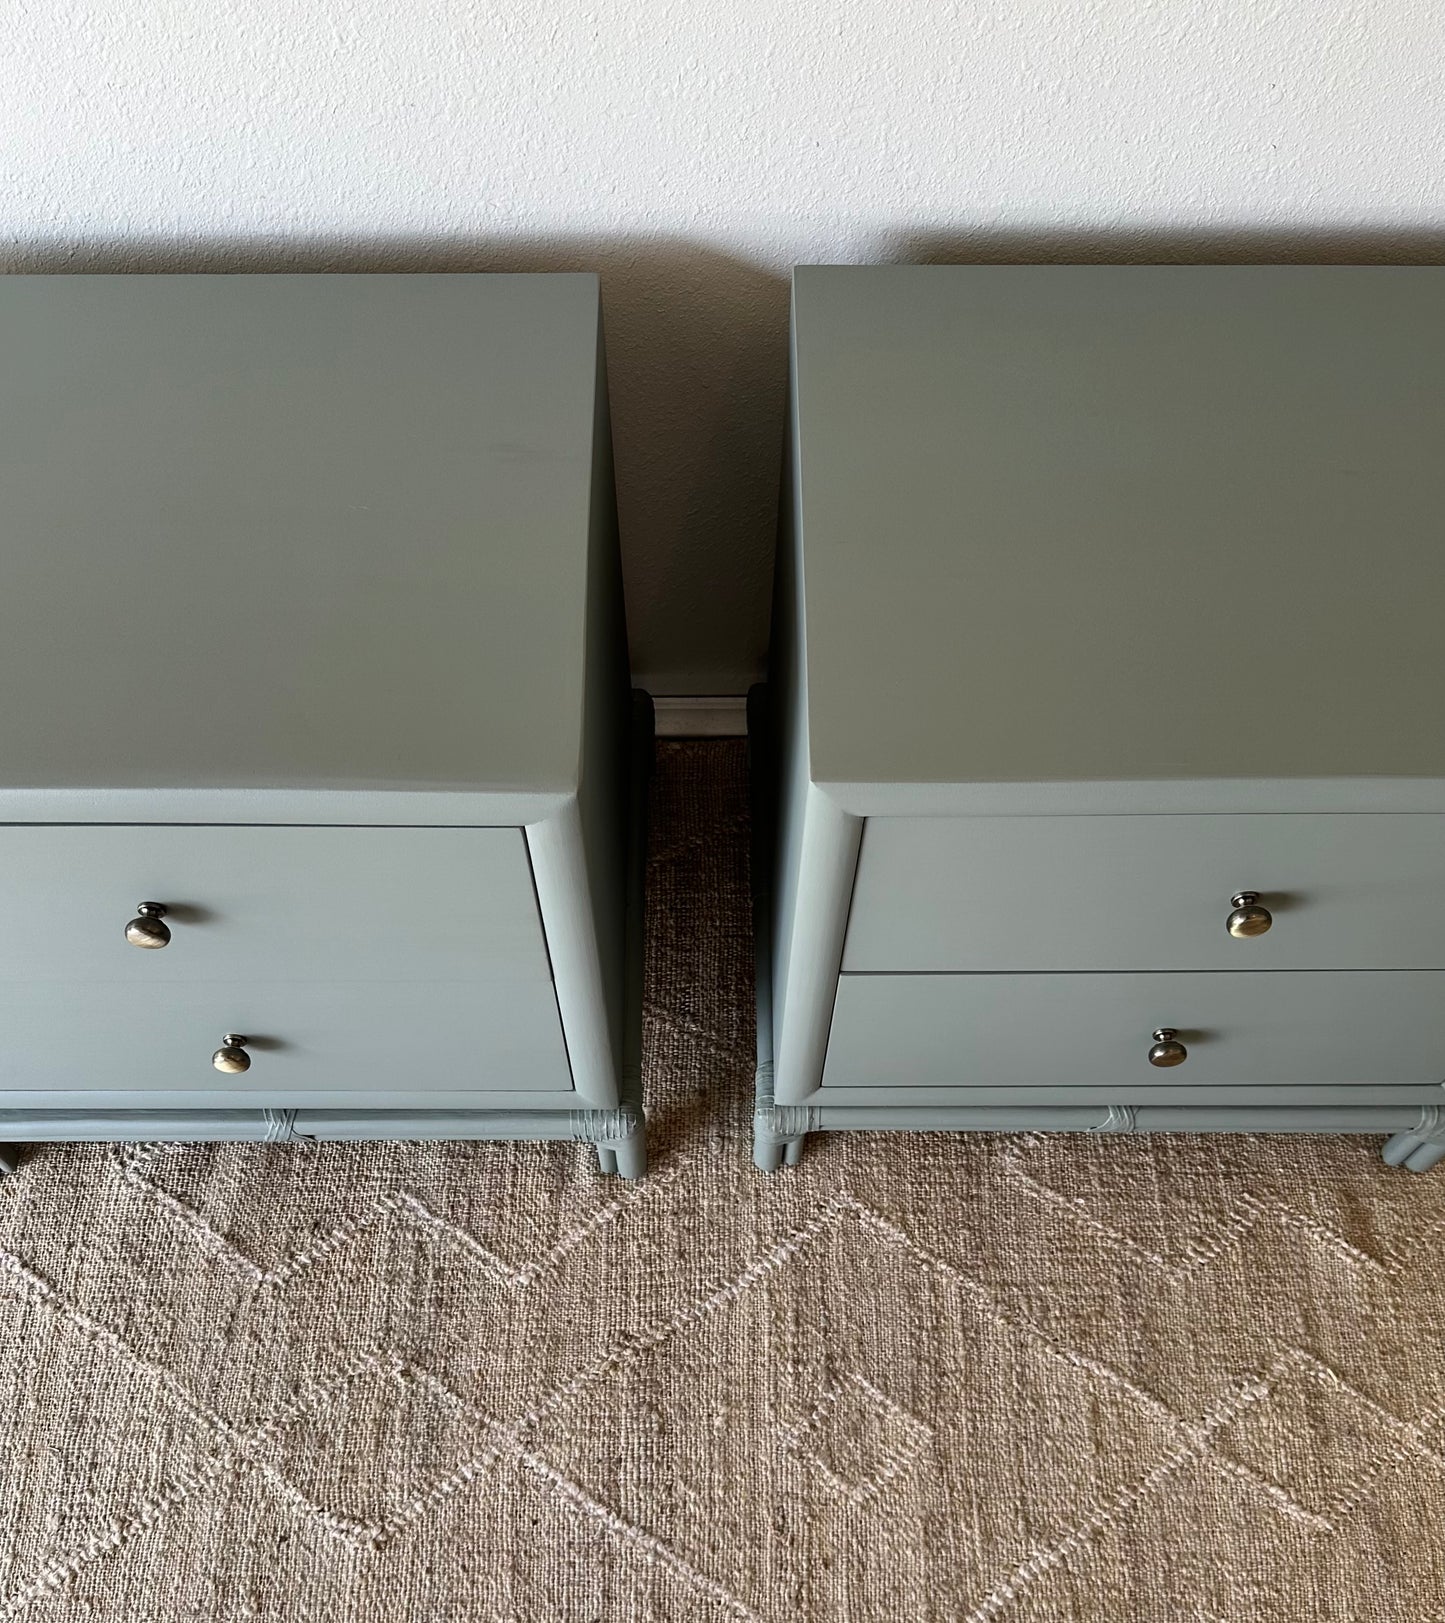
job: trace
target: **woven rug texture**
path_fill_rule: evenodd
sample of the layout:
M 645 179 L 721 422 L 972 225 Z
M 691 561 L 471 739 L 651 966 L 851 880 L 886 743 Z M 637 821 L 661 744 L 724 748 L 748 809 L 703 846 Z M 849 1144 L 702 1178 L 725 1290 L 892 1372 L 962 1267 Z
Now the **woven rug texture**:
M 645 1050 L 654 1173 L 637 1186 L 602 1177 L 582 1145 L 42 1146 L 0 1190 L 0 1619 L 422 1623 L 563 1623 L 735 1619 L 764 1623 L 1442 1623 L 1445 1602 L 1445 1178 L 1385 1169 L 1373 1138 L 911 1135 L 814 1137 L 799 1168 L 764 1177 L 749 1165 L 753 1044 L 745 760 L 741 743 L 660 744 L 653 786 Z

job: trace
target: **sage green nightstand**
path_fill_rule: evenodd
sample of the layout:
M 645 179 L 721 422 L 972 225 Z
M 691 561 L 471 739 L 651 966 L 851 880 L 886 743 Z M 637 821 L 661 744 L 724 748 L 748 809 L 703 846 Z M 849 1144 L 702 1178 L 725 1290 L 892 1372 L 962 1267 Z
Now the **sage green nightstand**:
M 597 289 L 592 276 L 132 276 L 16 277 L 0 280 L 0 489 L 0 902 L 0 1136 L 19 1141 L 74 1138 L 579 1137 L 595 1141 L 604 1169 L 640 1175 L 640 787 L 650 741 L 650 704 L 629 691 Z
M 794 280 L 791 427 L 769 693 L 755 703 L 756 749 L 777 827 L 761 848 L 758 1163 L 773 1167 L 817 1128 L 1289 1129 L 1394 1133 L 1385 1158 L 1421 1170 L 1445 1156 L 1445 529 L 1445 271 L 1431 268 L 914 267 L 801 269 Z

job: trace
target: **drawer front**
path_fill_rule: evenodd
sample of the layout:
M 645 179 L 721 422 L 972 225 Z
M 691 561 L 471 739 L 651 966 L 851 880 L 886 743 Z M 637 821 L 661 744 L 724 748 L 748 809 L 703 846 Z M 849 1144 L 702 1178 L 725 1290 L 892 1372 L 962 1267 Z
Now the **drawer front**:
M 1439 1084 L 1445 1077 L 1445 972 L 1122 974 L 845 975 L 840 981 L 825 1063 L 824 1089 L 1005 1087 L 1096 1088 L 1247 1086 L 1298 1088 L 1305 1103 L 1312 1085 Z M 1185 1062 L 1163 1070 L 1149 1063 L 1153 1031 L 1173 1027 L 1188 1053 Z
M 420 1093 L 570 1092 L 572 1084 L 554 991 L 546 981 L 531 986 L 451 983 L 445 985 L 275 982 L 158 987 L 141 995 L 123 984 L 0 983 L 0 1107 L 93 1105 L 98 1108 L 147 1107 L 179 1101 L 199 1105 L 295 1108 L 341 1102 L 380 1109 L 413 1105 Z M 212 1066 L 212 1055 L 230 1033 L 248 1038 L 249 1070 L 223 1075 Z
M 843 961 L 845 971 L 1445 969 L 1445 819 L 1435 815 L 1108 816 L 928 819 L 870 818 L 864 829 Z M 1273 922 L 1265 934 L 1236 939 L 1226 928 L 1235 894 L 1255 890 Z
M 550 975 L 523 833 L 513 828 L 429 828 L 13 825 L 0 827 L 0 981 L 111 981 L 134 986 L 260 980 L 419 982 L 462 980 L 543 985 Z M 163 903 L 171 942 L 159 950 L 130 945 L 125 928 L 143 902 Z

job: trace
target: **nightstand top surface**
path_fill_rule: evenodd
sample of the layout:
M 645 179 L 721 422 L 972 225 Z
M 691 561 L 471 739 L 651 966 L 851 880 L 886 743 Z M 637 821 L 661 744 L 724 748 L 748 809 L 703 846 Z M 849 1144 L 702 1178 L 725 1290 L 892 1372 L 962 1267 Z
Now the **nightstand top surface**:
M 599 295 L 592 275 L 61 275 L 0 280 L 0 789 L 565 791 L 576 782 L 582 726 L 584 626 L 599 376 Z
M 801 268 L 794 282 L 795 481 L 802 542 L 812 778 L 822 783 L 997 783 L 1095 780 L 1445 777 L 1445 269 L 1377 267 L 1048 267 Z

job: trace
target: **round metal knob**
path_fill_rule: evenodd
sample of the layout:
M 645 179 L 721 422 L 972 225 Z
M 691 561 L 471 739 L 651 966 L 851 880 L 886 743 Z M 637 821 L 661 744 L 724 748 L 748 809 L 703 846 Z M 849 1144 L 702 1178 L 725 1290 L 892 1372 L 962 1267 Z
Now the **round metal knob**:
M 239 1074 L 248 1070 L 252 1061 L 245 1048 L 248 1039 L 244 1035 L 228 1034 L 223 1037 L 223 1045 L 213 1054 L 212 1063 L 216 1070 L 229 1074 Z
M 1242 939 L 1260 936 L 1270 929 L 1273 923 L 1271 912 L 1259 903 L 1259 893 L 1251 891 L 1241 891 L 1231 898 L 1232 911 L 1226 921 L 1229 934 L 1233 937 Z
M 171 932 L 163 921 L 167 909 L 162 903 L 144 902 L 138 908 L 136 917 L 129 921 L 125 928 L 125 939 L 133 946 L 148 949 L 164 948 L 171 941 Z
M 1183 1063 L 1187 1058 L 1187 1049 L 1177 1038 L 1177 1032 L 1172 1028 L 1159 1028 L 1153 1032 L 1154 1042 L 1148 1053 L 1148 1060 L 1151 1065 L 1162 1068 L 1169 1068 Z

